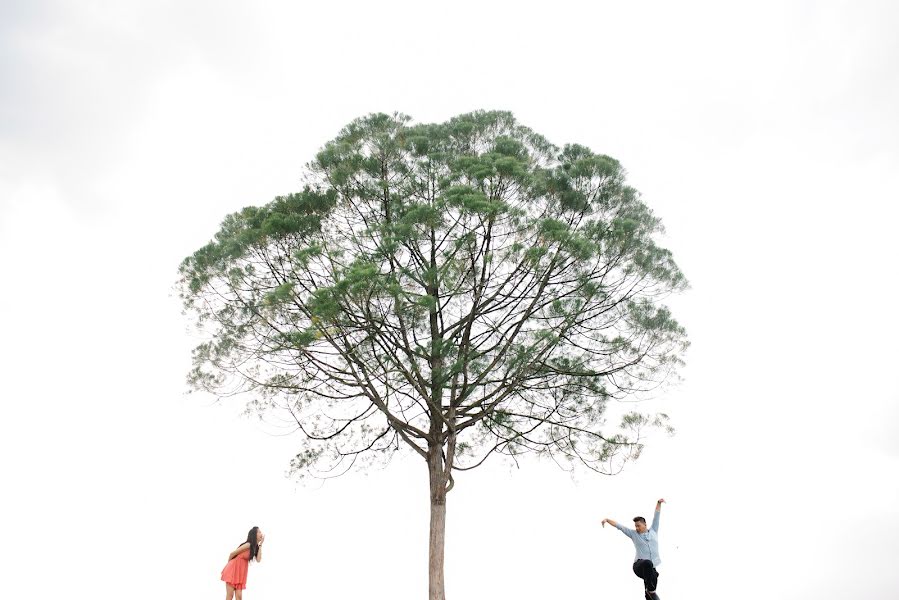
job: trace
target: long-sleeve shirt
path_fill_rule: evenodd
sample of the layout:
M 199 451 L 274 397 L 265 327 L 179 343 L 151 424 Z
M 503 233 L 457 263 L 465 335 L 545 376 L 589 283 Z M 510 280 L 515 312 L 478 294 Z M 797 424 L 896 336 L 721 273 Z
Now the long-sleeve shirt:
M 632 529 L 616 524 L 616 528 L 626 535 L 633 541 L 636 551 L 635 562 L 640 559 L 644 559 L 652 561 L 654 567 L 660 566 L 661 562 L 658 549 L 658 531 L 659 527 L 660 511 L 656 510 L 653 519 L 651 527 L 644 533 L 639 533 Z

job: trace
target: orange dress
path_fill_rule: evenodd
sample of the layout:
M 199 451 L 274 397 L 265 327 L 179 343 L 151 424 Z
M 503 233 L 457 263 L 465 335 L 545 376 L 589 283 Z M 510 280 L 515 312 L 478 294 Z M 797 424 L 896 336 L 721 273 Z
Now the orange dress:
M 248 549 L 228 561 L 221 574 L 221 580 L 232 586 L 235 590 L 242 590 L 246 588 L 249 561 L 250 557 L 250 550 Z

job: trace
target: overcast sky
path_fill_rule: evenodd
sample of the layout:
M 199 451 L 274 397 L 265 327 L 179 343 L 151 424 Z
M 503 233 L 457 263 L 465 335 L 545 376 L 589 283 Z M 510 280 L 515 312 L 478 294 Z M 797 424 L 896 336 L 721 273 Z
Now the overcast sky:
M 298 441 L 272 425 L 239 417 L 242 405 L 184 393 L 194 335 L 173 291 L 179 261 L 209 240 L 227 213 L 299 189 L 303 165 L 350 120 L 373 111 L 401 111 L 420 121 L 440 121 L 474 109 L 506 109 L 557 144 L 578 142 L 622 160 L 634 184 L 668 227 L 664 240 L 693 286 L 671 304 L 693 341 L 682 385 L 644 408 L 669 412 L 678 434 L 652 438 L 643 458 L 618 477 L 570 476 L 549 463 L 526 461 L 519 470 L 497 461 L 459 478 L 448 500 L 446 586 L 451 600 L 640 598 L 640 582 L 631 574 L 632 544 L 598 522 L 649 514 L 663 495 L 660 595 L 665 599 L 894 597 L 899 586 L 899 418 L 896 226 L 899 203 L 899 5 L 890 1 L 800 2 L 476 2 L 242 3 L 226 1 L 1 1 L 0 7 L 0 316 L 2 511 L 7 546 L 2 589 L 7 598 L 220 598 L 219 574 L 227 555 L 255 524 L 267 531 L 267 560 L 251 567 L 246 598 L 424 599 L 427 587 L 427 476 L 419 457 L 398 457 L 389 467 L 316 486 L 299 485 L 284 476 Z

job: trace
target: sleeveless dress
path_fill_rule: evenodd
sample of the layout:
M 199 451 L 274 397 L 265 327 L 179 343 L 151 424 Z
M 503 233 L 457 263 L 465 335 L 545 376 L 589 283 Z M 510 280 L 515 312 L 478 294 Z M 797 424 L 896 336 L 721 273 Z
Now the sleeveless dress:
M 246 588 L 250 550 L 248 549 L 231 559 L 224 568 L 221 575 L 221 580 L 232 586 L 235 590 L 242 590 Z

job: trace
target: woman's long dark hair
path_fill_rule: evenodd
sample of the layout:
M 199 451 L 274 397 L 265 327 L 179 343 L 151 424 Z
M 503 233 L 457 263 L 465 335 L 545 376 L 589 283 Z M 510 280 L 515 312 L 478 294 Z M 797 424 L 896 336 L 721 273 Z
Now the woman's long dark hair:
M 259 529 L 259 526 L 255 526 L 250 529 L 248 534 L 246 542 L 250 542 L 250 555 L 248 560 L 253 560 L 256 556 L 258 552 L 257 533 Z

